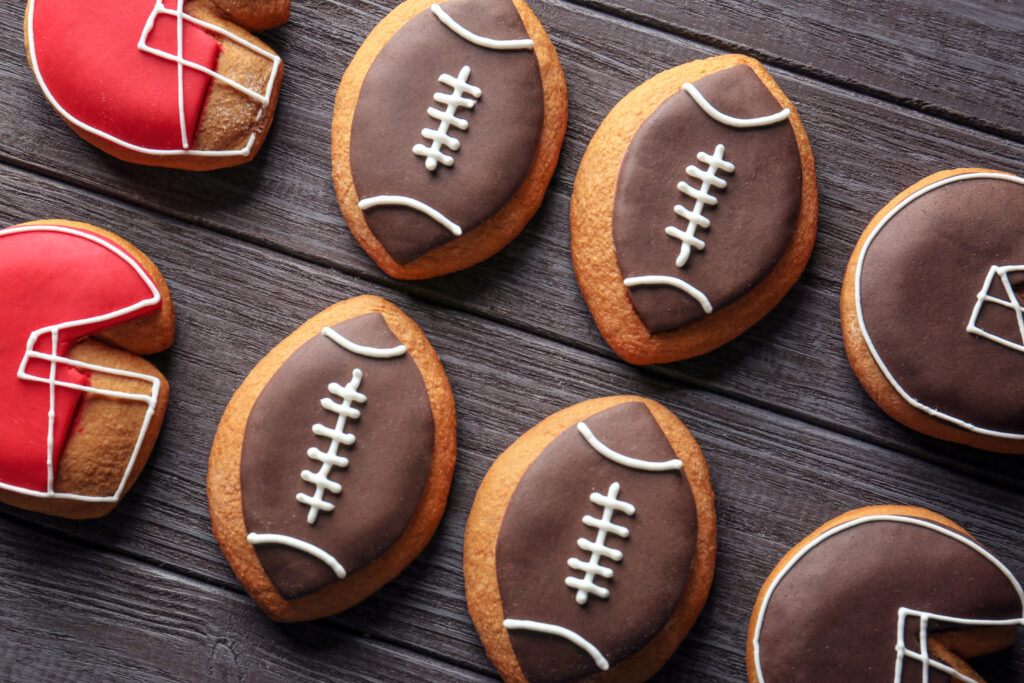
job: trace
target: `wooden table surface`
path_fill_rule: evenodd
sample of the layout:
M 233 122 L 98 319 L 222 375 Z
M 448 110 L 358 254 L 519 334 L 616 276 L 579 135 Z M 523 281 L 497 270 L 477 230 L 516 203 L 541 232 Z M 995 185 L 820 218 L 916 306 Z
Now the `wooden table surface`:
M 718 0 L 532 0 L 563 61 L 571 103 L 568 135 L 548 198 L 521 236 L 500 254 L 474 269 L 432 281 L 403 283 L 384 276 L 351 238 L 338 211 L 330 176 L 329 133 L 336 84 L 362 39 L 395 3 L 370 0 L 294 0 L 290 23 L 264 35 L 287 66 L 276 121 L 262 153 L 246 167 L 202 174 L 130 166 L 82 143 L 48 106 L 29 72 L 22 41 L 23 0 L 0 2 L 0 215 L 3 225 L 58 216 L 116 230 L 148 254 L 167 277 L 178 313 L 177 342 L 155 360 L 171 381 L 171 401 L 161 436 L 147 469 L 116 511 L 101 520 L 74 522 L 3 508 L 0 518 L 0 677 L 4 680 L 475 680 L 495 676 L 465 610 L 461 567 L 461 536 L 477 485 L 494 458 L 535 422 L 568 405 L 600 394 L 637 393 L 663 402 L 689 426 L 704 449 L 716 492 L 719 527 L 718 571 L 706 609 L 658 681 L 743 681 L 746 625 L 760 584 L 784 552 L 819 524 L 848 509 L 881 502 L 927 506 L 958 521 L 1024 579 L 1024 458 L 996 456 L 918 436 L 888 419 L 863 392 L 845 360 L 838 317 L 839 290 L 846 259 L 868 220 L 896 193 L 935 170 L 967 166 L 1024 172 L 1024 4 L 1019 0 Z M 284 626 L 271 623 L 245 595 L 212 537 L 205 493 L 206 460 L 218 419 L 231 394 L 259 358 L 304 320 L 332 303 L 362 293 L 377 293 L 397 303 L 421 325 L 442 358 L 455 392 L 459 424 L 459 455 L 448 510 L 431 545 L 397 580 L 348 613 L 312 623 Z M 742 52 L 762 60 L 798 108 L 811 140 L 819 173 L 820 236 L 806 273 L 777 309 L 739 339 L 702 358 L 638 369 L 617 360 L 598 335 L 575 283 L 569 256 L 568 208 L 575 171 L 586 144 L 605 114 L 628 91 L 662 69 L 722 52 Z M 977 664 L 990 681 L 1024 681 L 1024 637 L 1015 647 Z

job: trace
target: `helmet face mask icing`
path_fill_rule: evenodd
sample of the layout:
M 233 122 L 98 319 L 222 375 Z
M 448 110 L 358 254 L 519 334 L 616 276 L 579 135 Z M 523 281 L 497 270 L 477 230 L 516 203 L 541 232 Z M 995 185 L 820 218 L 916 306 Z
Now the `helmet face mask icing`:
M 151 278 L 127 251 L 95 234 L 64 226 L 33 225 L 0 230 L 0 338 L 0 413 L 6 417 L 0 433 L 0 488 L 29 496 L 99 502 L 117 502 L 122 495 L 155 411 L 162 383 L 158 377 L 69 358 L 68 351 L 82 338 L 162 308 L 162 296 Z M 130 458 L 115 492 L 109 495 L 87 495 L 54 491 L 55 475 L 63 448 L 76 424 L 81 403 L 87 395 L 141 403 L 146 407 Z M 93 378 L 101 375 L 130 380 L 130 388 L 116 389 L 94 386 Z

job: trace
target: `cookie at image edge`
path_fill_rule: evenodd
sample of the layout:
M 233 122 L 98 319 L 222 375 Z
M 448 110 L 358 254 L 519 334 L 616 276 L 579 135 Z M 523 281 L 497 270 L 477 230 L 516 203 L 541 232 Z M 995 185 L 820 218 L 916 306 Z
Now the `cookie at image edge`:
M 658 403 L 633 395 L 588 400 L 549 416 L 514 442 L 493 464 L 478 490 L 466 528 L 464 564 L 468 608 L 488 655 L 503 678 L 510 681 L 621 680 L 644 681 L 664 665 L 694 623 L 706 600 L 714 572 L 716 541 L 714 498 L 706 465 L 697 442 L 677 418 Z

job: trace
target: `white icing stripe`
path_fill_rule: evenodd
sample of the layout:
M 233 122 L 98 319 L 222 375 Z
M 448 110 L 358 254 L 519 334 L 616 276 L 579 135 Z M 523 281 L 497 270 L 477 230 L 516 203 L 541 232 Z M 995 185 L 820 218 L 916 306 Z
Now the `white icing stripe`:
M 338 579 L 346 578 L 346 572 L 340 562 L 330 554 L 317 546 L 294 537 L 280 534 L 249 533 L 247 537 L 248 542 L 253 546 L 267 544 L 273 544 L 284 545 L 311 555 L 325 564 L 334 572 Z
M 714 120 L 725 125 L 736 128 L 742 128 L 763 127 L 775 124 L 785 120 L 789 117 L 791 112 L 790 108 L 785 108 L 771 115 L 749 118 L 738 118 L 725 114 L 710 104 L 692 83 L 687 82 L 682 85 L 682 89 L 687 92 L 703 111 Z
M 686 293 L 698 302 L 705 314 L 712 314 L 713 308 L 707 296 L 697 288 L 681 279 L 668 276 L 656 275 L 647 275 L 645 276 L 630 277 L 623 280 L 623 284 L 627 287 L 658 285 L 666 285 L 674 287 Z
M 261 106 L 256 116 L 257 121 L 262 119 L 270 100 L 274 84 L 281 65 L 280 57 L 218 26 L 195 18 L 181 11 L 168 10 L 162 6 L 162 0 L 156 0 L 156 4 L 144 28 L 138 46 L 140 50 L 178 63 L 180 69 L 186 66 L 207 74 L 217 81 L 255 99 Z M 241 45 L 271 62 L 271 71 L 264 93 L 258 93 L 213 71 L 175 55 L 150 48 L 145 41 L 153 27 L 157 14 L 180 14 L 179 22 L 187 21 L 215 34 Z M 29 0 L 27 15 L 28 50 L 30 54 L 34 75 L 48 101 L 61 116 L 78 128 L 131 151 L 156 156 L 206 156 L 210 157 L 249 156 L 256 141 L 255 133 L 251 134 L 245 146 L 235 150 L 199 150 L 187 149 L 185 145 L 176 150 L 149 148 L 130 143 L 107 132 L 86 124 L 67 111 L 56 99 L 50 91 L 39 69 L 35 48 L 34 31 L 34 18 L 35 0 Z M 179 119 L 184 117 L 184 104 L 179 82 Z
M 155 411 L 162 383 L 158 377 L 105 367 L 54 355 L 62 331 L 118 318 L 161 302 L 159 291 L 147 272 L 129 256 L 117 247 L 93 233 L 63 226 L 33 225 L 0 230 L 0 240 L 6 236 L 29 232 L 53 232 L 73 235 L 90 241 L 110 251 L 131 267 L 150 292 L 150 296 L 118 310 L 84 319 L 59 323 L 32 331 L 27 341 L 26 350 L 16 375 L 21 380 L 45 383 L 49 386 L 49 400 L 47 446 L 47 491 L 38 491 L 0 482 L 0 488 L 35 497 L 75 500 L 89 502 L 118 502 L 123 494 Z M 54 491 L 54 452 L 55 389 L 59 386 L 82 392 L 144 403 L 147 407 L 134 447 L 116 491 L 110 496 L 94 496 Z M 56 380 L 57 364 L 65 365 L 93 372 L 143 381 L 150 385 L 149 394 L 136 394 L 73 384 Z M 45 378 L 27 373 L 27 366 L 30 359 L 49 363 L 49 373 Z M 34 347 L 43 335 L 50 335 L 50 353 L 37 352 Z
M 318 471 L 303 470 L 300 475 L 301 480 L 316 486 L 314 495 L 310 496 L 304 492 L 297 493 L 296 498 L 299 503 L 310 507 L 307 517 L 307 524 L 314 525 L 321 511 L 330 512 L 334 510 L 335 504 L 323 500 L 327 491 L 339 496 L 343 486 L 329 478 L 333 467 L 347 468 L 349 464 L 348 458 L 337 455 L 340 445 L 351 446 L 357 441 L 354 435 L 344 431 L 348 419 L 358 419 L 361 414 L 360 410 L 353 407 L 353 403 L 366 403 L 367 397 L 357 391 L 364 375 L 360 369 L 355 368 L 349 383 L 343 387 L 332 381 L 328 386 L 328 391 L 333 395 L 343 399 L 343 403 L 338 403 L 327 397 L 321 399 L 322 408 L 337 415 L 335 426 L 331 428 L 319 423 L 313 425 L 312 430 L 315 436 L 330 439 L 331 443 L 326 452 L 311 446 L 307 451 L 307 457 L 322 464 Z
M 1024 589 L 1005 565 L 984 548 L 972 540 L 948 528 L 921 519 L 897 515 L 870 515 L 855 519 L 832 528 L 818 536 L 804 547 L 782 567 L 769 586 L 758 613 L 753 639 L 754 662 L 758 681 L 765 683 L 760 658 L 760 647 L 759 640 L 763 625 L 765 613 L 776 588 L 788 573 L 804 556 L 821 543 L 835 535 L 858 525 L 878 521 L 890 521 L 910 524 L 930 529 L 953 539 L 969 547 L 989 562 L 1004 575 L 1016 593 L 1021 603 L 1022 615 L 1021 619 L 1001 620 L 976 620 L 951 617 L 939 617 L 944 621 L 963 625 L 990 626 L 1009 625 L 1013 624 L 1024 625 Z M 898 658 L 895 681 L 900 682 L 901 660 Z M 923 667 L 923 680 L 927 681 L 928 667 Z M 900 641 L 901 636 L 897 634 L 897 646 Z
M 379 206 L 399 206 L 416 210 L 428 216 L 447 229 L 455 236 L 462 236 L 462 231 L 461 227 L 430 206 L 418 200 L 403 195 L 380 195 L 359 200 L 358 207 L 363 210 Z
M 439 4 L 433 4 L 430 9 L 438 19 L 448 28 L 465 40 L 483 48 L 503 51 L 533 49 L 535 43 L 530 39 L 517 39 L 503 40 L 484 37 L 470 31 L 464 27 L 447 14 Z
M 696 228 L 710 229 L 710 219 L 703 215 L 704 206 L 716 206 L 719 200 L 708 192 L 713 187 L 720 190 L 726 188 L 728 182 L 717 175 L 718 171 L 731 174 L 735 171 L 735 166 L 724 159 L 724 145 L 717 144 L 713 156 L 701 151 L 697 155 L 697 160 L 709 167 L 705 170 L 690 164 L 685 170 L 689 176 L 701 182 L 699 189 L 693 187 L 686 181 L 680 181 L 677 185 L 677 189 L 696 201 L 692 211 L 681 205 L 675 205 L 673 212 L 689 221 L 684 232 L 673 226 L 666 227 L 666 233 L 682 242 L 679 254 L 674 265 L 681 268 L 685 266 L 691 254 L 691 249 L 695 248 L 702 251 L 705 246 L 703 241 L 695 237 Z
M 576 590 L 575 601 L 581 606 L 587 604 L 590 594 L 606 600 L 610 594 L 609 588 L 596 585 L 594 578 L 599 576 L 608 580 L 614 577 L 614 569 L 600 565 L 604 559 L 620 563 L 624 554 L 620 550 L 609 547 L 606 543 L 609 533 L 622 538 L 629 538 L 629 529 L 611 521 L 616 512 L 630 516 L 634 516 L 635 508 L 632 504 L 618 499 L 620 488 L 619 482 L 613 482 L 608 489 L 607 495 L 596 492 L 591 493 L 589 501 L 602 508 L 602 518 L 598 519 L 586 514 L 582 519 L 584 525 L 598 530 L 594 542 L 582 536 L 577 541 L 578 548 L 591 554 L 586 562 L 571 556 L 567 563 L 572 570 L 585 573 L 583 579 L 570 575 L 565 580 L 566 585 Z
M 331 328 L 326 327 L 322 329 L 322 334 L 349 352 L 371 358 L 384 359 L 399 357 L 405 354 L 407 350 L 404 345 L 400 345 L 388 348 L 383 348 L 360 345 L 350 340 Z
M 993 264 L 988 273 L 984 284 L 977 296 L 977 301 L 966 329 L 967 332 L 990 340 L 1006 347 L 1024 353 L 1024 310 L 1009 280 L 1008 273 L 1024 272 L 1024 265 L 1004 266 L 1000 267 Z M 1014 312 L 1017 324 L 1019 336 L 1019 341 L 1015 342 L 989 332 L 977 326 L 977 320 L 985 304 L 995 304 L 1009 309 Z M 1000 277 L 1000 283 L 1007 298 L 1001 299 L 992 296 L 988 293 L 996 276 Z
M 457 78 L 445 72 L 438 77 L 438 82 L 452 89 L 452 93 L 435 92 L 432 99 L 447 108 L 443 111 L 430 106 L 427 111 L 429 116 L 439 121 L 438 127 L 434 129 L 425 128 L 421 130 L 421 135 L 431 143 L 430 147 L 417 143 L 412 149 L 414 154 L 425 157 L 424 164 L 428 171 L 435 171 L 439 162 L 448 167 L 454 166 L 454 158 L 440 151 L 442 146 L 454 152 L 459 150 L 461 143 L 457 138 L 448 135 L 451 126 L 464 131 L 468 129 L 469 124 L 467 120 L 455 116 L 459 108 L 473 109 L 483 90 L 468 83 L 471 68 L 467 65 L 462 67 Z
M 682 470 L 683 462 L 677 458 L 665 461 L 645 461 L 622 454 L 610 448 L 596 437 L 585 422 L 577 422 L 577 429 L 593 449 L 606 458 L 617 464 L 634 469 L 646 471 L 657 471 Z
M 510 619 L 505 619 L 502 624 L 506 630 L 526 630 L 560 637 L 570 642 L 586 652 L 590 656 L 601 671 L 609 670 L 609 662 L 595 646 L 574 631 L 557 625 L 530 620 Z
M 912 201 L 935 189 L 951 183 L 969 179 L 982 178 L 1003 180 L 1024 185 L 1024 178 L 1005 173 L 991 172 L 973 172 L 947 177 L 918 190 L 904 199 L 883 216 L 868 237 L 860 254 L 855 273 L 855 301 L 858 324 L 865 342 L 875 362 L 889 383 L 905 401 L 930 416 L 944 420 L 960 427 L 979 434 L 1014 440 L 1024 440 L 1024 433 L 1002 432 L 979 427 L 963 420 L 926 405 L 913 397 L 898 383 L 880 356 L 872 341 L 864 319 L 861 295 L 861 282 L 864 259 L 874 239 L 891 219 Z

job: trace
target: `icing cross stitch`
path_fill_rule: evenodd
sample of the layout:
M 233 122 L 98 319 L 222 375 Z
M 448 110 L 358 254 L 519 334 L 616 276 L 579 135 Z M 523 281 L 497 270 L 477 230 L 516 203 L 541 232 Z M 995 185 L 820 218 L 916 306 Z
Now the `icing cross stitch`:
M 594 491 L 589 498 L 591 502 L 603 508 L 602 518 L 598 519 L 590 515 L 584 516 L 582 520 L 584 525 L 598 530 L 594 542 L 582 536 L 577 541 L 578 548 L 591 554 L 586 562 L 571 556 L 567 563 L 572 570 L 585 573 L 583 579 L 570 575 L 565 580 L 566 585 L 577 590 L 575 598 L 578 605 L 585 605 L 590 595 L 594 595 L 600 598 L 607 599 L 610 593 L 609 589 L 595 584 L 594 578 L 598 576 L 610 580 L 614 574 L 613 568 L 603 566 L 601 562 L 606 558 L 611 561 L 621 562 L 623 555 L 621 551 L 610 547 L 606 544 L 609 532 L 621 538 L 628 538 L 630 532 L 626 527 L 616 524 L 611 521 L 616 512 L 633 516 L 636 508 L 631 504 L 618 498 L 620 487 L 619 482 L 612 482 L 606 495 Z
M 424 164 L 427 170 L 435 171 L 439 162 L 448 167 L 454 166 L 454 158 L 441 151 L 443 147 L 455 152 L 460 149 L 460 141 L 447 133 L 451 126 L 464 131 L 468 129 L 469 123 L 466 119 L 459 118 L 455 115 L 459 108 L 473 109 L 483 90 L 468 83 L 471 68 L 467 65 L 462 67 L 457 78 L 445 72 L 437 78 L 440 83 L 452 89 L 452 93 L 434 92 L 433 100 L 447 107 L 444 111 L 430 106 L 427 111 L 429 116 L 439 121 L 437 129 L 423 128 L 420 134 L 431 143 L 430 147 L 417 143 L 413 148 L 413 153 L 424 158 Z

